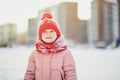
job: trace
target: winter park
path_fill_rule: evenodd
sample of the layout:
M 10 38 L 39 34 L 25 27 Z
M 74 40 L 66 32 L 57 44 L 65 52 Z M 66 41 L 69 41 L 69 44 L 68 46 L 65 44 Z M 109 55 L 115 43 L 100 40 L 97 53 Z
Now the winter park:
M 33 80 L 34 77 L 37 80 L 120 80 L 120 0 L 59 0 L 52 0 L 52 3 L 48 0 L 41 1 L 39 0 L 35 1 L 23 0 L 18 1 L 14 0 L 0 1 L 0 59 L 0 80 Z

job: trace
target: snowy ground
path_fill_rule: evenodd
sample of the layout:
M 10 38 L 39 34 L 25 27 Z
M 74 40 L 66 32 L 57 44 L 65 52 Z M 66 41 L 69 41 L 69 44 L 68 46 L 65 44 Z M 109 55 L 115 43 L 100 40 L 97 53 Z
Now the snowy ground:
M 71 48 L 71 50 L 73 53 L 74 58 L 76 63 L 77 73 L 78 80 L 120 80 L 120 48 L 116 49 L 103 49 L 85 48 Z M 26 68 L 27 64 L 28 57 L 33 49 L 32 47 L 17 47 L 13 48 L 0 48 L 0 80 L 23 80 L 24 73 Z

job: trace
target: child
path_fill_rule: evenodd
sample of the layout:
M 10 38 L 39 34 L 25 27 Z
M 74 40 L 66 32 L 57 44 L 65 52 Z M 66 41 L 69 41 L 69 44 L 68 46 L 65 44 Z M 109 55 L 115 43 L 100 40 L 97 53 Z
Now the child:
M 36 48 L 31 54 L 29 58 L 28 66 L 24 77 L 24 80 L 77 80 L 75 65 L 75 63 L 72 55 L 69 49 L 67 49 L 67 45 L 64 42 L 63 36 L 62 35 L 59 29 L 57 24 L 56 23 L 53 19 L 52 15 L 49 13 L 44 13 L 41 18 L 41 21 L 40 26 L 38 30 L 38 35 L 39 41 L 35 44 Z

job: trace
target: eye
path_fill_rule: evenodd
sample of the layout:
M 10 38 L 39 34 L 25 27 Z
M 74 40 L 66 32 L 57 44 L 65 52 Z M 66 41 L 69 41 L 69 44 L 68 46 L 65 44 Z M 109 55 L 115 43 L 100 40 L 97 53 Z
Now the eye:
M 52 29 L 50 32 L 54 32 Z
M 46 30 L 42 32 L 44 33 L 48 32 L 46 31 Z

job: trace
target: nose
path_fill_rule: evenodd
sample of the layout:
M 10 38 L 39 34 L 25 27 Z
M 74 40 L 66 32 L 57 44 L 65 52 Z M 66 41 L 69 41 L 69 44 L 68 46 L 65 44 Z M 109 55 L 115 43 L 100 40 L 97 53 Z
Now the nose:
M 48 37 L 50 34 L 50 32 L 47 32 Z

